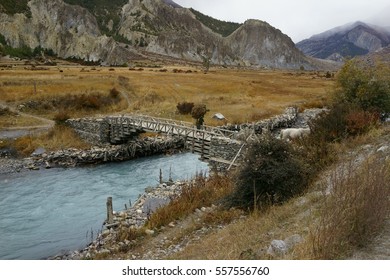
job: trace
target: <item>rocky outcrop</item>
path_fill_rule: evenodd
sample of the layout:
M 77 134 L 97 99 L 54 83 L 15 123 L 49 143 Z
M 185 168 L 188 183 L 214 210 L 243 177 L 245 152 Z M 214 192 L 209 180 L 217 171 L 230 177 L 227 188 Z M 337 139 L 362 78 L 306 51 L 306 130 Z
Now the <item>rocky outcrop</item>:
M 111 65 L 121 65 L 138 59 L 151 58 L 162 55 L 178 59 L 201 63 L 206 60 L 219 65 L 240 65 L 269 68 L 316 69 L 327 65 L 307 58 L 297 49 L 291 39 L 280 31 L 265 22 L 254 20 L 249 20 L 227 37 L 213 31 L 201 22 L 190 9 L 183 8 L 170 0 L 129 0 L 127 4 L 122 7 L 120 14 L 116 14 L 117 19 L 104 19 L 104 25 L 101 21 L 102 15 L 95 15 L 93 9 L 88 10 L 77 5 L 69 5 L 60 0 L 31 0 L 28 4 L 30 15 L 0 13 L 0 32 L 4 37 L 8 45 L 15 47 L 27 46 L 33 49 L 39 46 L 44 49 L 49 49 L 62 58 L 76 57 L 88 61 L 93 61 Z M 102 33 L 101 28 L 108 30 Z M 80 5 L 87 5 L 80 1 Z
M 224 48 L 232 53 L 226 53 L 227 56 L 235 54 L 238 57 L 247 65 L 256 65 L 273 68 L 293 68 L 298 69 L 302 66 L 306 68 L 312 68 L 308 60 L 295 46 L 293 42 L 289 37 L 265 22 L 257 20 L 249 20 L 225 40 L 224 44 L 227 48 Z
M 21 14 L 8 15 L 6 14 L 0 14 L 0 32 L 5 38 L 7 43 L 14 48 L 27 46 L 33 49 L 40 46 L 41 48 L 51 50 L 60 57 L 65 58 L 76 57 L 88 61 L 100 61 L 106 64 L 120 64 L 132 57 L 140 57 L 129 50 L 122 47 L 113 39 L 101 34 L 94 16 L 87 10 L 78 6 L 65 4 L 62 0 L 32 0 L 28 3 L 31 13 L 31 17 Z

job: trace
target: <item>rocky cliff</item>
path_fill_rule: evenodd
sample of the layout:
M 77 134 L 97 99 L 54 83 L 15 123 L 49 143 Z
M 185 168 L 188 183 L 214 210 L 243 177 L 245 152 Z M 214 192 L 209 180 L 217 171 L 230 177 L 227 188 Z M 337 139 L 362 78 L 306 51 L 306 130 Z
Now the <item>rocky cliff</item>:
M 15 48 L 27 46 L 33 49 L 38 47 L 51 50 L 60 57 L 64 58 L 75 57 L 90 61 L 100 61 L 104 64 L 118 65 L 130 62 L 135 59 L 139 59 L 158 54 L 185 60 L 201 62 L 208 58 L 213 64 L 228 65 L 241 65 L 272 68 L 299 68 L 303 66 L 307 69 L 319 68 L 317 62 L 307 58 L 297 49 L 291 39 L 280 31 L 265 22 L 254 20 L 249 20 L 241 25 L 232 25 L 228 27 L 238 28 L 228 36 L 219 33 L 206 23 L 207 16 L 201 17 L 189 9 L 183 8 L 170 0 L 130 0 L 122 6 L 123 1 L 113 1 L 113 6 L 108 10 L 109 0 L 97 1 L 95 7 L 91 1 L 64 0 L 30 0 L 27 5 L 29 13 L 8 13 L 1 9 L 0 18 L 0 34 L 4 37 L 7 44 Z M 101 14 L 103 10 L 107 10 L 106 16 Z M 111 16 L 117 11 L 115 18 Z M 219 21 L 215 20 L 214 27 Z
M 365 55 L 377 51 L 382 48 L 388 46 L 390 43 L 390 32 L 384 28 L 366 24 L 362 22 L 355 22 L 355 23 L 342 26 L 311 37 L 310 39 L 304 40 L 298 43 L 296 46 L 306 54 L 317 58 L 338 60 L 342 60 L 346 57 L 353 57 L 359 55 Z

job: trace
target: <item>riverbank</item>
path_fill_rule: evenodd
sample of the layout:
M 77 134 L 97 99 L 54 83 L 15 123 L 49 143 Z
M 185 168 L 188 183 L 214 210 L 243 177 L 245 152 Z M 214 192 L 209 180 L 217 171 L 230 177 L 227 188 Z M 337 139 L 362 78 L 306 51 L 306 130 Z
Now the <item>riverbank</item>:
M 124 239 L 124 240 L 117 242 L 122 239 L 121 234 L 125 232 L 138 231 L 141 236 L 143 234 L 151 236 L 156 233 L 152 230 L 145 230 L 141 232 L 141 230 L 147 221 L 150 214 L 158 208 L 168 204 L 172 198 L 179 196 L 183 187 L 188 183 L 184 181 L 178 181 L 174 182 L 171 181 L 159 184 L 155 187 L 147 187 L 144 193 L 140 195 L 133 205 L 121 211 L 113 212 L 113 223 L 109 224 L 105 219 L 103 229 L 89 245 L 83 249 L 65 253 L 47 258 L 53 260 L 74 260 L 93 259 L 100 255 L 108 255 L 115 252 L 128 251 L 132 246 L 136 245 L 137 241 Z M 170 226 L 174 227 L 173 222 Z

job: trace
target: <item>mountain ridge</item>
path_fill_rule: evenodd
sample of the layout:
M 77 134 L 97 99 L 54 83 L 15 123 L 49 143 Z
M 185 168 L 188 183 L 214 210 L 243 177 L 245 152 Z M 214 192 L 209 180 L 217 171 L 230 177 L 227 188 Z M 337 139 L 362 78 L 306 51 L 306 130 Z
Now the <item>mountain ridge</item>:
M 259 20 L 249 20 L 242 24 L 228 23 L 217 20 L 190 9 L 184 8 L 170 0 L 97 0 L 32 0 L 27 3 L 29 14 L 4 12 L 0 13 L 0 33 L 8 44 L 15 48 L 26 46 L 33 49 L 37 47 L 51 50 L 61 58 L 74 57 L 89 61 L 93 61 L 108 65 L 121 65 L 137 59 L 144 59 L 151 55 L 161 55 L 179 59 L 201 63 L 207 59 L 214 64 L 233 66 L 239 65 L 268 68 L 315 69 L 325 64 L 308 58 L 297 48 L 289 37 L 267 23 Z
M 379 50 L 384 47 L 388 46 L 390 43 L 390 33 L 386 28 L 377 26 L 359 21 L 340 26 L 312 36 L 308 39 L 298 42 L 296 45 L 301 51 L 307 55 L 317 58 L 326 59 L 343 60 L 347 57 L 353 57 L 361 55 L 365 55 Z

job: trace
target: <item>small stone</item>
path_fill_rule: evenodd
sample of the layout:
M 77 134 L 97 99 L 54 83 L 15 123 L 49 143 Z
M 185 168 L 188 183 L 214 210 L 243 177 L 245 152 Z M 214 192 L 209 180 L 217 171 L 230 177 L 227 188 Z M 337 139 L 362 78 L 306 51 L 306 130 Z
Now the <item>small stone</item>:
M 102 249 L 102 250 L 98 252 L 101 254 L 109 254 L 112 252 L 110 250 L 106 249 Z
M 46 161 L 45 164 L 45 169 L 50 169 L 51 167 L 50 163 Z
M 136 211 L 137 214 L 142 214 L 142 210 L 138 209 Z
M 282 240 L 273 240 L 267 251 L 268 254 L 273 256 L 284 255 L 288 250 L 287 244 Z
M 145 233 L 148 235 L 154 235 L 155 232 L 152 230 L 147 229 L 146 231 L 145 229 Z
M 176 226 L 173 221 L 172 223 L 171 221 L 171 224 L 170 222 L 168 226 L 172 228 L 174 228 Z
M 288 250 L 293 248 L 296 245 L 303 242 L 303 238 L 299 234 L 295 234 L 285 239 L 284 241 L 286 245 Z
M 381 147 L 376 151 L 379 152 L 383 152 L 383 153 L 389 150 L 389 146 L 385 146 L 387 145 Z

